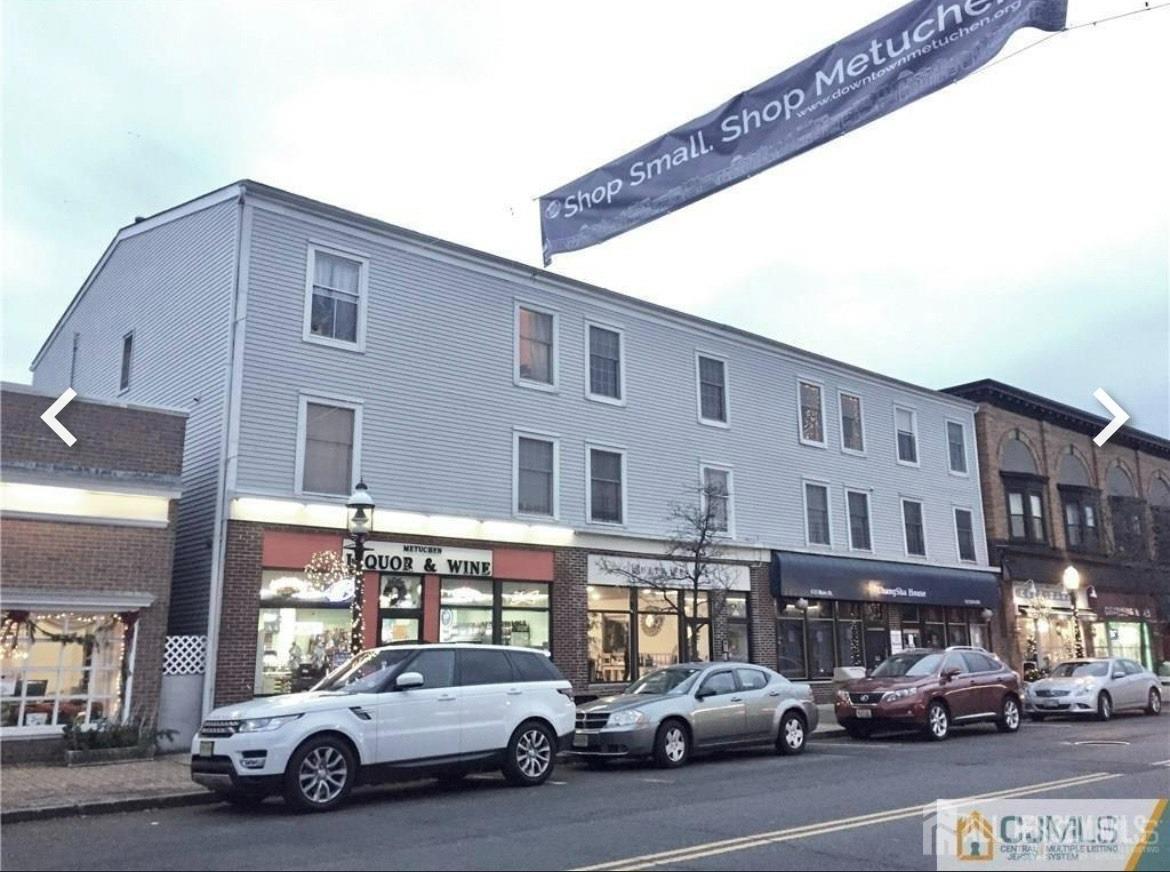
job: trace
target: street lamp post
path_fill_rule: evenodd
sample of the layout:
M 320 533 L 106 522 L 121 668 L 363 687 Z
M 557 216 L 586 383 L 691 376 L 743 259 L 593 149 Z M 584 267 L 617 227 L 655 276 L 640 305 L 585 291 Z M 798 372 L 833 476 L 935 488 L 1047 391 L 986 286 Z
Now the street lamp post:
M 1079 611 L 1077 597 L 1077 591 L 1080 585 L 1080 574 L 1074 566 L 1070 565 L 1064 571 L 1062 577 L 1062 583 L 1069 596 L 1073 612 L 1075 648 L 1075 656 L 1080 659 L 1085 656 L 1083 636 L 1079 616 Z
M 354 545 L 354 580 L 351 607 L 350 650 L 352 655 L 356 655 L 365 647 L 363 630 L 364 558 L 366 540 L 373 527 L 373 518 L 375 503 L 363 481 L 359 481 L 347 503 L 347 523 L 348 531 Z

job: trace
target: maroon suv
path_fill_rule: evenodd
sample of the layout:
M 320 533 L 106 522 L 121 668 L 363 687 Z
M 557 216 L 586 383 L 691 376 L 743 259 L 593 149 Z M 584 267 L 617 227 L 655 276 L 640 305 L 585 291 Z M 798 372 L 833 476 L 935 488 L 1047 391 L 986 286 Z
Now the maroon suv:
M 953 725 L 992 721 L 1001 732 L 1016 732 L 1021 719 L 1020 677 L 992 654 L 978 648 L 956 647 L 943 650 L 919 649 L 905 650 L 886 659 L 866 678 L 853 680 L 837 691 L 835 709 L 837 719 L 852 738 L 865 738 L 877 730 L 918 728 L 933 740 L 946 739 Z

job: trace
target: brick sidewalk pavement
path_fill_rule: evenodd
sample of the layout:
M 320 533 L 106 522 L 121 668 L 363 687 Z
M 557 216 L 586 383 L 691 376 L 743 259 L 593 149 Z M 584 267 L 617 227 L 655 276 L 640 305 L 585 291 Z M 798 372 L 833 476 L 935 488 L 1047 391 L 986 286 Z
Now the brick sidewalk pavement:
M 131 801 L 149 804 L 150 800 L 166 798 L 171 799 L 179 795 L 206 795 L 207 791 L 190 781 L 188 754 L 164 754 L 154 759 L 104 765 L 72 767 L 41 765 L 13 765 L 4 767 L 0 775 L 0 811 L 6 818 L 55 809 L 95 806 Z

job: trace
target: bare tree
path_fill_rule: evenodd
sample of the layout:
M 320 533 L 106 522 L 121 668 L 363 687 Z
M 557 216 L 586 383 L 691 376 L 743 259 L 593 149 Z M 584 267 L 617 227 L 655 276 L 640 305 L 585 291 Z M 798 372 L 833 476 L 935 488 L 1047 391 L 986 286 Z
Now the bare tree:
M 659 592 L 671 607 L 683 611 L 686 618 L 687 660 L 699 661 L 699 635 L 697 630 L 700 594 L 707 593 L 709 618 L 714 623 L 723 612 L 726 592 L 733 580 L 726 563 L 721 562 L 727 539 L 729 494 L 719 487 L 708 485 L 695 488 L 692 498 L 672 503 L 667 518 L 671 528 L 662 560 L 626 562 L 604 558 L 599 562 L 603 571 L 623 578 L 630 586 Z M 682 608 L 688 596 L 690 600 L 690 610 Z

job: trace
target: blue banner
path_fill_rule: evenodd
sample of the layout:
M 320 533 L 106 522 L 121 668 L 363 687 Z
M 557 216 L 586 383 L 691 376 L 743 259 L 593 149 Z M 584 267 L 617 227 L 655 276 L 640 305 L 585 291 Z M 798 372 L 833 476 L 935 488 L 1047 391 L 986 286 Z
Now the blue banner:
M 966 76 L 995 56 L 1015 31 L 1026 26 L 1054 32 L 1065 26 L 1067 0 L 913 0 L 890 14 L 693 121 L 540 198 L 544 265 L 557 253 L 585 248 L 648 222 L 859 127 Z

